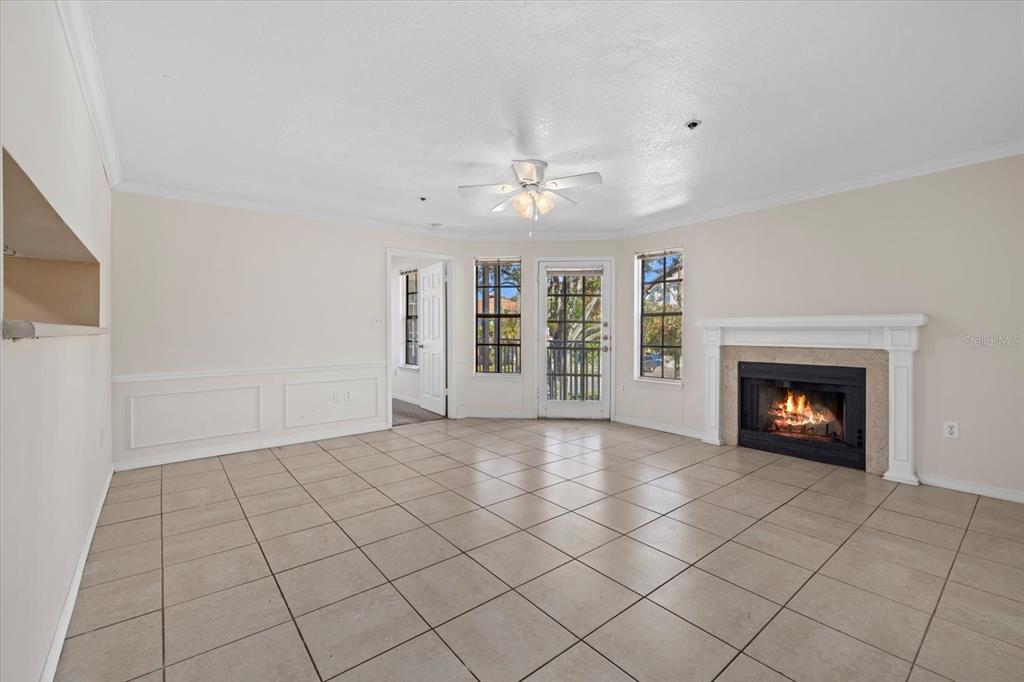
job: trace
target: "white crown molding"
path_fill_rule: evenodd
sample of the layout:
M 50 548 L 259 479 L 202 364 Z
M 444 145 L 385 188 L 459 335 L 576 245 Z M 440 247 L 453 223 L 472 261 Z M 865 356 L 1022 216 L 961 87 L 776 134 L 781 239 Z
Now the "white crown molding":
M 111 379 L 112 383 L 125 383 L 199 379 L 250 376 L 274 374 L 284 374 L 314 372 L 341 371 L 358 369 L 381 368 L 387 368 L 387 361 L 367 361 L 330 365 L 279 367 L 265 368 L 254 368 L 230 370 L 216 370 L 185 372 L 126 374 L 113 375 Z
M 770 196 L 748 202 L 739 203 L 675 220 L 669 220 L 647 227 L 623 230 L 617 233 L 617 238 L 623 238 L 665 231 L 680 227 L 758 211 L 766 209 L 885 184 L 1009 157 L 1024 154 L 1024 143 L 1015 142 L 942 158 L 890 171 L 838 182 L 824 184 L 800 190 Z
M 62 25 L 66 40 L 93 128 L 98 148 L 110 187 L 115 188 L 122 180 L 122 171 L 112 119 L 95 43 L 87 2 L 83 0 L 54 0 Z

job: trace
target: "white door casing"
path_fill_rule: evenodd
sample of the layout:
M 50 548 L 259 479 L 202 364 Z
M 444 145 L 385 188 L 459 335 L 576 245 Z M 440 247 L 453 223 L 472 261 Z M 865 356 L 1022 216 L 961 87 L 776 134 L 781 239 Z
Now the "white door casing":
M 446 415 L 446 358 L 445 337 L 446 333 L 445 306 L 445 266 L 444 261 L 419 269 L 418 282 L 420 407 L 441 415 Z
M 611 260 L 599 260 L 539 259 L 538 264 L 538 362 L 538 417 L 557 418 L 608 419 L 611 415 L 612 387 L 613 330 L 614 274 Z M 600 361 L 600 398 L 596 400 L 580 400 L 548 399 L 548 300 L 548 274 L 556 271 L 561 272 L 584 271 L 598 271 L 602 272 L 600 292 L 601 296 L 600 339 L 599 353 Z

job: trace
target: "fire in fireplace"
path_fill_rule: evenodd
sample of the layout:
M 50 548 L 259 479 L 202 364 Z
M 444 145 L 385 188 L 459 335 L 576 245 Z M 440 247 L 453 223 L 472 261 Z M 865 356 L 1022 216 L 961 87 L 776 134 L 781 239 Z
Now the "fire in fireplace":
M 823 462 L 864 469 L 865 457 L 865 369 L 825 366 L 739 362 L 739 445 L 787 454 Z

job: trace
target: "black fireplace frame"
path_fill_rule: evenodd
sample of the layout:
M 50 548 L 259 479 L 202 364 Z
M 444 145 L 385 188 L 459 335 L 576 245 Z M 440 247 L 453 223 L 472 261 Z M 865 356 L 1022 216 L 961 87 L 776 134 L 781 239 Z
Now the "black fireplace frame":
M 738 362 L 738 445 L 861 470 L 865 470 L 866 392 L 866 368 L 752 362 Z M 843 442 L 827 442 L 795 439 L 776 435 L 750 427 L 757 418 L 756 396 L 758 387 L 764 385 L 802 390 L 838 392 L 844 395 Z

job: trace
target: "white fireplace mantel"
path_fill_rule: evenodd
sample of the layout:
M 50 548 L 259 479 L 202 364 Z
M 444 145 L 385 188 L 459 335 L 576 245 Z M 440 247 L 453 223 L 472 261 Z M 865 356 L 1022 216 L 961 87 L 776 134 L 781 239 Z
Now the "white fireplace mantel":
M 917 349 L 919 328 L 927 323 L 927 316 L 921 313 L 895 314 L 711 318 L 699 320 L 696 324 L 702 329 L 705 353 L 706 415 L 704 442 L 722 445 L 720 420 L 721 388 L 721 345 L 822 348 L 883 349 L 889 353 L 889 438 L 888 467 L 884 476 L 887 480 L 915 485 L 919 483 L 914 466 L 913 431 L 914 381 L 914 355 Z

